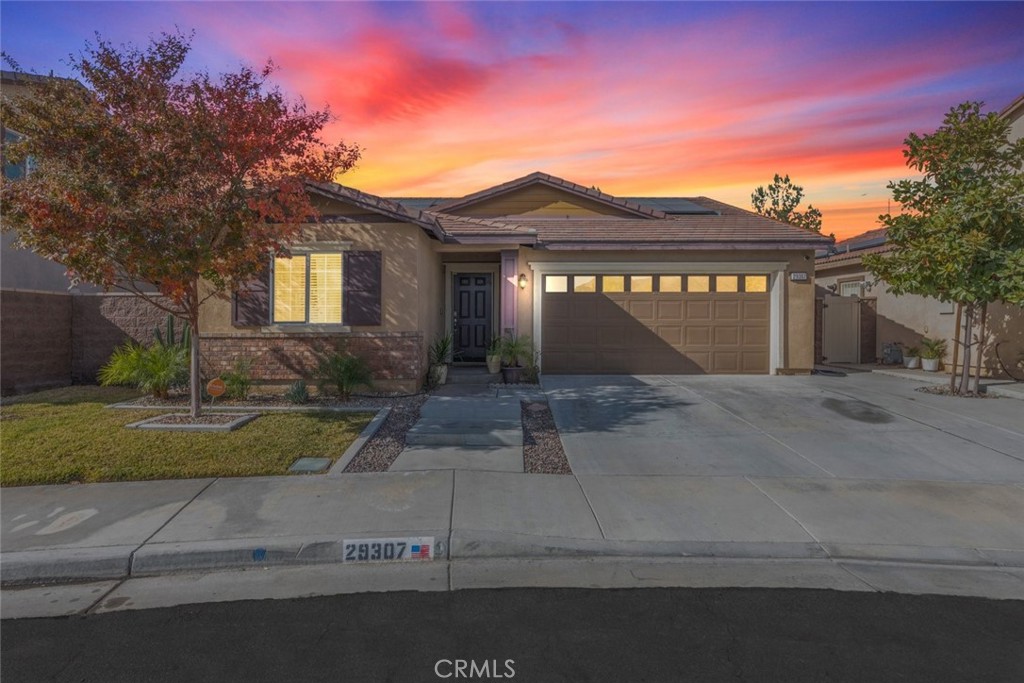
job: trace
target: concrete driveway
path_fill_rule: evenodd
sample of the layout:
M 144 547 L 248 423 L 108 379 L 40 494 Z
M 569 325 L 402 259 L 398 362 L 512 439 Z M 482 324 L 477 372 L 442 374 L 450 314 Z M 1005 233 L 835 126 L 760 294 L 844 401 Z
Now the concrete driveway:
M 832 478 L 1010 483 L 1024 483 L 1024 401 L 1013 399 L 959 399 L 915 392 L 920 384 L 867 372 L 839 377 L 817 376 L 785 377 L 753 376 L 545 376 L 544 386 L 572 468 L 577 475 L 658 475 Z

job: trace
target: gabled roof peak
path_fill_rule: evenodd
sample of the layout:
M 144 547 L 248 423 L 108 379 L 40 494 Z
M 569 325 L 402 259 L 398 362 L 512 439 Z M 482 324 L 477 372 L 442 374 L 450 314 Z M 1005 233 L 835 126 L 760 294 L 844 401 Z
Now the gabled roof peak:
M 665 218 L 666 214 L 662 211 L 604 193 L 594 187 L 588 187 L 540 171 L 536 171 L 525 176 L 431 207 L 432 211 L 449 213 L 462 207 L 534 184 L 541 184 L 556 188 L 589 200 L 605 204 L 621 211 L 648 218 Z

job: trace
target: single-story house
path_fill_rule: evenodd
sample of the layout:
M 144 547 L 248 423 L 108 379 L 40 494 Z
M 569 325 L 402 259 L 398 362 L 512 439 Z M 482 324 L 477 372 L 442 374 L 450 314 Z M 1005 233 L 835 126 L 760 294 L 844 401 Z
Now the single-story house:
M 879 281 L 862 265 L 862 255 L 890 252 L 886 228 L 878 228 L 837 243 L 832 249 L 819 255 L 815 264 L 819 314 L 819 363 L 874 363 L 884 358 L 883 351 L 886 344 L 898 344 L 905 348 L 919 346 L 924 337 L 947 339 L 947 363 L 951 362 L 956 323 L 956 306 L 933 298 L 914 295 L 895 295 L 889 292 L 884 281 Z M 1018 352 L 1024 352 L 1024 309 L 1018 306 L 997 303 L 989 306 L 986 320 L 991 342 L 981 360 L 984 374 L 1004 375 L 997 353 L 997 344 L 1002 347 L 1003 363 L 1012 362 Z
M 483 361 L 490 339 L 508 332 L 532 338 L 538 367 L 543 373 L 809 373 L 814 364 L 814 253 L 832 243 L 829 238 L 704 197 L 618 197 L 543 173 L 532 174 L 458 198 L 382 198 L 334 183 L 308 184 L 322 218 L 306 227 L 285 258 L 272 258 L 265 273 L 228 298 L 210 299 L 202 310 L 203 357 L 210 371 L 219 373 L 239 357 L 252 358 L 255 380 L 286 383 L 309 373 L 317 350 L 340 342 L 369 361 L 380 389 L 406 391 L 420 387 L 426 375 L 427 346 L 442 333 L 452 332 L 456 361 Z

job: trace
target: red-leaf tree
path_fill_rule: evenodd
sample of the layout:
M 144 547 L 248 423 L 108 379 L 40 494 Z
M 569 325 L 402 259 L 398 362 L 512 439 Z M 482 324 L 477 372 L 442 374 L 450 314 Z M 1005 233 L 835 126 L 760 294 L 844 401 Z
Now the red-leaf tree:
M 360 155 L 359 146 L 322 141 L 321 131 L 332 115 L 326 110 L 309 110 L 302 101 L 290 102 L 267 81 L 274 68 L 270 62 L 259 71 L 247 67 L 215 78 L 204 72 L 181 76 L 182 65 L 191 47 L 191 36 L 163 34 L 144 49 L 128 46 L 117 48 L 99 37 L 69 62 L 81 82 L 46 78 L 30 95 L 2 104 L 3 125 L 24 136 L 4 152 L 13 162 L 31 156 L 35 165 L 26 178 L 1 185 L 5 226 L 17 229 L 21 245 L 64 265 L 73 279 L 128 291 L 188 322 L 192 329 L 190 391 L 192 416 L 200 414 L 199 345 L 199 310 L 205 300 L 228 292 L 263 269 L 271 252 L 278 253 L 316 213 L 304 188 L 305 179 L 329 180 L 354 166 Z

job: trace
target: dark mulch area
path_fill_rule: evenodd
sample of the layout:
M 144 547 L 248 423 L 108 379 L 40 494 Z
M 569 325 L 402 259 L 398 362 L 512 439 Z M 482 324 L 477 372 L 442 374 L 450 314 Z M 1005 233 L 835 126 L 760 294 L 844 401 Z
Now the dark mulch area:
M 571 468 L 564 452 L 552 414 L 548 405 L 542 402 L 521 401 L 522 411 L 524 463 L 526 473 L 559 474 L 572 474 Z
M 419 419 L 421 407 L 426 400 L 426 394 L 413 397 L 408 397 L 394 403 L 391 412 L 383 424 L 344 471 L 348 473 L 369 472 L 386 472 L 406 446 L 405 438 L 408 431 Z

